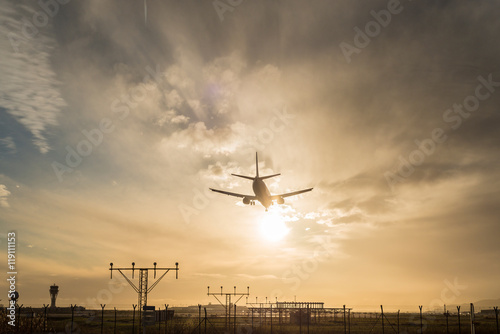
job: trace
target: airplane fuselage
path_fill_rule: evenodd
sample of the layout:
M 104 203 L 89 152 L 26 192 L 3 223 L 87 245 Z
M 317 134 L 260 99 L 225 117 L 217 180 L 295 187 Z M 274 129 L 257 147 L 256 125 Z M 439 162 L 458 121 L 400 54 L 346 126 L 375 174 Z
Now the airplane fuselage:
M 266 209 L 270 206 L 272 205 L 271 193 L 270 192 L 263 180 L 259 179 L 254 179 L 252 186 L 254 192 L 257 199 Z

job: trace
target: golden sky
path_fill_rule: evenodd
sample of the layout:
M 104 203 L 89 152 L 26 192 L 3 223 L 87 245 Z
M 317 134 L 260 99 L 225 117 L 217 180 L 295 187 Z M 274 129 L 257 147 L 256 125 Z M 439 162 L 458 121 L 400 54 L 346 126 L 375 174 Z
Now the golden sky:
M 250 299 L 321 301 L 334 308 L 345 304 L 360 309 L 387 305 L 395 309 L 428 308 L 500 297 L 499 154 L 500 51 L 498 40 L 500 6 L 496 2 L 370 1 L 148 1 L 146 16 L 143 1 L 74 1 L 43 7 L 36 2 L 8 0 L 0 6 L 0 208 L 2 269 L 7 265 L 7 232 L 17 232 L 17 285 L 23 304 L 38 306 L 49 302 L 49 285 L 60 285 L 58 305 L 77 304 L 93 308 L 100 303 L 127 309 L 138 300 L 134 291 L 115 276 L 110 281 L 108 265 L 148 267 L 154 262 L 169 268 L 180 262 L 179 281 L 170 272 L 149 296 L 150 305 L 189 305 L 214 301 L 206 295 L 207 287 L 245 290 L 250 285 Z M 265 181 L 273 194 L 313 187 L 313 192 L 290 198 L 266 212 L 262 206 L 246 206 L 238 199 L 209 192 L 209 187 L 252 194 L 251 182 L 229 174 L 255 175 L 255 152 L 259 153 L 260 174 L 283 174 Z

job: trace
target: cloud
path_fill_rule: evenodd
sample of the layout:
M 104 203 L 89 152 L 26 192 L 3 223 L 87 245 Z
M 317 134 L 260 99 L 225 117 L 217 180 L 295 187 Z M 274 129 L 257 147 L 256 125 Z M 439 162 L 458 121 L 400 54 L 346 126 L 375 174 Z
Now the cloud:
M 174 89 L 169 92 L 170 93 L 165 94 L 166 103 L 167 107 L 172 108 L 179 108 L 181 105 L 183 101 L 183 100 L 177 91 L 177 90 Z
M 169 137 L 162 140 L 161 145 L 163 151 L 168 152 L 173 149 L 178 150 L 188 150 L 204 157 L 209 157 L 215 155 L 226 155 L 231 154 L 240 149 L 246 144 L 245 136 L 249 131 L 249 127 L 242 123 L 238 122 L 222 127 L 208 128 L 204 122 L 190 123 L 188 128 L 175 132 Z
M 31 18 L 36 11 L 29 6 L 24 6 L 7 1 L 0 9 L 0 35 L 10 37 L 0 39 L 0 72 L 2 76 L 0 83 L 0 105 L 20 123 L 32 133 L 34 143 L 41 153 L 47 153 L 51 148 L 47 138 L 49 127 L 58 125 L 57 119 L 62 109 L 66 104 L 58 88 L 60 84 L 51 66 L 51 53 L 56 45 L 55 39 L 45 31 L 50 30 L 50 24 L 38 29 L 38 33 L 28 38 L 22 29 L 27 19 L 21 20 L 26 17 Z M 20 41 L 20 45 L 16 45 Z
M 487 100 L 429 157 L 392 194 L 383 173 L 398 167 L 398 155 L 407 157 L 434 127 L 445 126 L 442 113 L 474 92 L 479 74 L 484 76 L 498 68 L 499 46 L 493 43 L 498 29 L 498 4 L 447 3 L 432 5 L 416 2 L 403 3 L 404 9 L 347 64 L 338 46 L 341 41 L 353 42 L 356 26 L 362 29 L 373 18 L 369 12 L 385 9 L 388 1 L 312 2 L 291 1 L 284 7 L 264 1 L 245 2 L 220 22 L 211 2 L 152 2 L 146 28 L 140 2 L 97 1 L 71 2 L 54 21 L 57 31 L 49 25 L 21 45 L 21 56 L 13 56 L 8 41 L 0 47 L 2 77 L 0 106 L 30 131 L 40 151 L 58 147 L 58 161 L 65 162 L 66 144 L 75 149 L 86 138 L 81 130 L 96 128 L 103 117 L 112 117 L 116 130 L 103 136 L 103 140 L 70 175 L 80 180 L 70 185 L 47 182 L 47 168 L 25 157 L 17 161 L 18 154 L 4 154 L 0 167 L 23 168 L 30 181 L 9 171 L 10 180 L 0 181 L 11 189 L 27 180 L 31 185 L 18 191 L 5 219 L 17 224 L 23 233 L 31 261 L 79 263 L 87 268 L 86 278 L 100 277 L 107 264 L 101 254 L 115 254 L 113 261 L 128 262 L 136 253 L 128 245 L 135 244 L 143 251 L 136 261 L 147 261 L 148 254 L 167 252 L 188 268 L 201 264 L 191 279 L 180 282 L 189 291 L 176 300 L 199 302 L 198 288 L 211 281 L 251 280 L 265 292 L 284 272 L 314 257 L 321 240 L 328 239 L 328 248 L 320 248 L 317 272 L 301 285 L 300 296 L 323 296 L 328 304 L 336 297 L 321 294 L 320 287 L 333 284 L 345 287 L 340 297 L 356 302 L 368 295 L 381 299 L 379 282 L 395 287 L 403 279 L 410 288 L 396 291 L 403 297 L 412 289 L 412 303 L 424 299 L 437 276 L 438 285 L 450 273 L 469 278 L 471 287 L 476 278 L 461 269 L 471 267 L 483 277 L 498 277 L 498 267 L 491 265 L 498 256 L 498 153 L 498 90 Z M 291 231 L 279 245 L 263 242 L 258 226 L 270 215 L 261 206 L 240 208 L 241 200 L 221 197 L 208 189 L 209 185 L 251 194 L 251 183 L 232 177 L 231 173 L 253 175 L 255 151 L 259 152 L 262 174 L 281 172 L 284 177 L 266 181 L 273 194 L 314 186 L 313 192 L 286 201 L 286 205 L 272 207 Z M 1 8 L 1 33 L 19 32 L 19 16 L 31 17 L 31 11 L 11 1 Z M 25 154 L 17 133 L 2 134 L 0 147 Z M 184 224 L 177 209 L 180 203 L 197 208 L 191 225 Z M 122 121 L 110 106 L 114 99 L 120 100 L 120 108 L 125 108 L 131 95 L 134 106 Z M 36 267 L 31 281 L 43 300 L 39 283 L 54 270 Z M 71 107 L 62 115 L 63 102 L 51 61 L 64 85 L 64 97 Z M 489 293 L 499 291 L 494 281 L 483 279 L 480 292 Z M 436 261 L 436 254 L 457 254 L 453 259 Z M 143 81 L 148 65 L 158 76 Z M 3 185 L 2 203 L 7 203 L 11 195 Z M 99 291 L 95 279 L 84 283 Z M 55 139 L 50 131 L 55 125 L 60 136 Z M 494 81 L 500 81 L 500 75 L 493 71 Z M 71 276 L 71 268 L 60 268 Z
M 212 185 L 216 185 L 225 189 L 232 189 L 241 185 L 240 179 L 233 176 L 230 174 L 242 174 L 241 168 L 237 162 L 233 161 L 229 161 L 228 163 L 224 164 L 218 161 L 214 164 L 209 164 L 206 168 L 198 170 L 197 176 L 204 184 L 212 186 Z
M 242 71 L 246 65 L 242 58 L 236 54 L 225 57 L 220 57 L 205 66 L 203 70 L 203 77 L 205 82 L 204 95 L 203 99 L 212 106 L 216 114 L 225 114 L 237 108 L 236 103 L 236 96 L 239 92 L 239 88 L 241 83 Z
M 200 277 L 217 278 L 224 278 L 228 276 L 220 274 L 206 273 L 195 273 L 192 275 Z
M 236 274 L 236 276 L 250 280 L 273 280 L 280 279 L 275 275 L 258 275 L 240 274 Z
M 10 207 L 10 206 L 7 200 L 8 196 L 11 194 L 10 191 L 8 191 L 6 186 L 2 184 L 0 184 L 0 207 L 6 208 Z
M 171 120 L 172 123 L 175 124 L 185 124 L 189 122 L 189 117 L 182 115 L 175 115 Z
M 155 124 L 159 125 L 161 127 L 168 124 L 175 124 L 175 125 L 188 123 L 190 118 L 186 116 L 182 115 L 178 115 L 175 110 L 168 110 L 162 114 L 156 121 Z
M 17 151 L 15 142 L 11 136 L 8 136 L 4 138 L 0 138 L 0 146 L 4 146 L 7 150 L 7 151 L 11 153 L 15 153 Z

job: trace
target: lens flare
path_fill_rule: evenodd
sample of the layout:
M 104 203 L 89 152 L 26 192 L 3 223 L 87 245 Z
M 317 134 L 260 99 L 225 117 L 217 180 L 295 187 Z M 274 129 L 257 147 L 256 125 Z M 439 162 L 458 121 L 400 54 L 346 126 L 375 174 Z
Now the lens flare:
M 260 224 L 260 231 L 263 237 L 268 241 L 272 242 L 276 242 L 281 240 L 286 237 L 290 230 L 286 225 L 285 220 L 279 212 L 274 212 L 270 210 L 266 212 Z

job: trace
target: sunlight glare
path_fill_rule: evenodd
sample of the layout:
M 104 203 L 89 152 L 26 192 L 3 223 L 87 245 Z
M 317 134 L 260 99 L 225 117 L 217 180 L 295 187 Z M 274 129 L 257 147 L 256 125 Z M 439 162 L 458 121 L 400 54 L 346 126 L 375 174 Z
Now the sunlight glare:
M 263 237 L 268 241 L 272 242 L 276 242 L 282 240 L 289 233 L 290 229 L 285 225 L 285 220 L 280 213 L 275 211 L 269 210 L 269 212 L 266 212 L 261 221 L 260 226 L 260 231 Z

